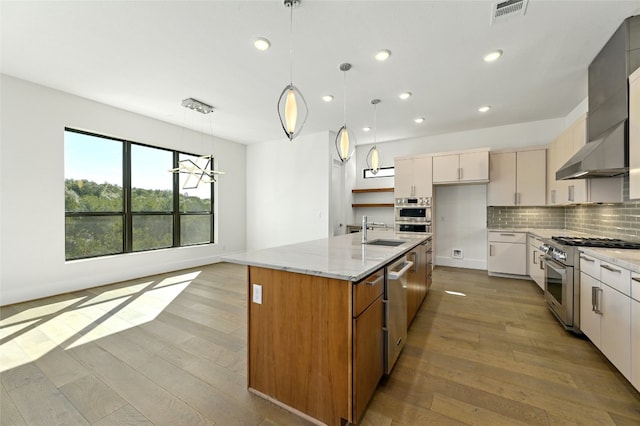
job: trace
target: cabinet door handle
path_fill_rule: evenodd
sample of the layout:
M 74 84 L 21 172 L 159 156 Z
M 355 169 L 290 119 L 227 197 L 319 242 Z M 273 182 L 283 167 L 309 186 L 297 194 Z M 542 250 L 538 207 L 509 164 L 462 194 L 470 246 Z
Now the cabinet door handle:
M 539 264 L 541 270 L 542 270 L 546 269 L 544 267 L 543 258 L 539 257 L 539 261 L 540 259 Z
M 491 243 L 489 246 L 489 256 L 493 256 L 493 246 Z
M 462 180 L 463 178 L 463 168 L 459 168 L 459 179 Z
M 551 190 L 551 203 L 554 204 L 556 203 L 556 190 Z
M 591 263 L 595 262 L 595 260 L 591 258 L 589 258 L 583 255 L 580 255 L 580 259 L 583 260 L 588 261 L 586 262 L 591 262 Z
M 640 282 L 640 278 L 632 277 L 631 279 L 634 281 L 639 282 Z
M 597 306 L 596 314 L 597 313 L 601 315 L 603 314 L 602 307 L 602 299 L 603 291 L 605 291 L 601 288 L 597 288 L 597 294 L 601 295 L 600 296 L 596 298 Z
M 601 310 L 601 304 L 602 298 L 597 296 L 599 295 L 598 294 L 602 295 L 604 290 L 598 287 L 592 287 L 592 311 L 598 314 L 602 315 L 603 313 Z
M 574 185 L 569 185 L 568 188 L 568 201 L 574 201 L 574 199 L 573 195 L 574 191 L 573 192 Z
M 501 236 L 515 236 L 515 234 L 513 233 L 500 233 Z
M 383 274 L 379 276 L 379 277 L 372 281 L 367 281 L 364 283 L 368 286 L 375 286 L 384 280 L 384 274 Z
M 612 272 L 618 273 L 622 273 L 623 272 L 619 269 L 613 268 L 605 264 L 601 264 L 600 267 Z
M 516 193 L 514 193 L 514 205 L 517 205 L 518 203 L 518 194 Z
M 533 264 L 537 264 L 537 261 L 536 256 L 537 252 L 535 251 L 533 251 L 532 254 L 532 262 Z

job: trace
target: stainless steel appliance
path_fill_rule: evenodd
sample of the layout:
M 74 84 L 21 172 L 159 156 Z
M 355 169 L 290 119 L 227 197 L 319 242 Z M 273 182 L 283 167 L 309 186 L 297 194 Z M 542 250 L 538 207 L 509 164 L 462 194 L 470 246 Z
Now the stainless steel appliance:
M 545 275 L 544 297 L 548 307 L 565 328 L 576 333 L 580 333 L 580 292 L 579 247 L 593 247 L 631 249 L 640 249 L 640 243 L 629 242 L 617 239 L 605 238 L 590 238 L 555 236 L 550 239 L 544 239 L 540 249 L 544 254 L 540 258 L 544 265 Z
M 609 177 L 627 173 L 629 164 L 628 151 L 628 126 L 629 110 L 627 77 L 640 65 L 640 50 L 637 45 L 640 38 L 640 14 L 626 19 L 620 26 L 590 64 L 588 70 L 588 104 L 587 131 L 588 143 L 570 158 L 556 173 L 556 179 L 577 179 Z
M 431 228 L 432 215 L 431 208 L 431 197 L 420 197 L 418 198 L 395 198 L 395 231 L 398 233 L 431 233 Z
M 384 296 L 385 310 L 385 370 L 386 375 L 390 373 L 405 343 L 407 336 L 407 280 L 406 273 L 412 268 L 414 263 L 406 259 L 406 256 L 403 256 L 387 268 L 387 283 Z

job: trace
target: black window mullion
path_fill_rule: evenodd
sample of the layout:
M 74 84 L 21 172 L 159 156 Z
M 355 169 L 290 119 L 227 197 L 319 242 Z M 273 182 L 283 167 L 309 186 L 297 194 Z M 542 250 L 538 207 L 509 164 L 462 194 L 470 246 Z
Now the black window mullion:
M 180 214 L 180 178 L 179 173 L 174 173 L 173 176 L 173 247 L 180 247 L 181 243 Z M 179 167 L 179 157 L 180 153 L 177 151 L 173 151 L 173 168 Z
M 211 185 L 210 198 L 211 203 L 210 206 L 210 218 L 211 222 L 210 231 L 210 237 L 209 241 L 210 243 L 214 243 L 214 223 L 215 225 L 214 216 L 214 193 L 215 187 L 213 181 L 209 184 Z M 212 160 L 211 169 L 215 169 L 214 165 L 213 164 L 213 158 Z
M 133 251 L 133 242 L 132 238 L 133 226 L 132 204 L 131 189 L 131 142 L 124 142 L 123 159 L 123 180 L 124 202 L 124 224 L 123 228 L 124 232 L 124 253 L 130 253 Z

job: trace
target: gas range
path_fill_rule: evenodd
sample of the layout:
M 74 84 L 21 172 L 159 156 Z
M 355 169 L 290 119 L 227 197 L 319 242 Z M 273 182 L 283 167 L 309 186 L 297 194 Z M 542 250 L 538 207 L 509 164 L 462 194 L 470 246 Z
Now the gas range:
M 618 239 L 606 238 L 573 237 L 563 236 L 555 236 L 549 239 L 543 239 L 543 244 L 539 249 L 544 253 L 540 258 L 545 271 L 545 281 L 544 298 L 551 311 L 565 328 L 576 333 L 581 333 L 580 328 L 580 271 L 579 250 L 582 247 L 628 249 L 640 249 L 640 243 L 630 242 Z
M 628 249 L 640 249 L 640 243 L 625 241 L 620 239 L 608 238 L 577 237 L 561 236 L 553 236 L 552 238 L 543 240 L 544 244 L 540 249 L 548 256 L 557 261 L 565 265 L 574 266 L 576 260 L 578 256 L 578 247 L 605 248 Z
M 612 238 L 601 238 L 579 237 L 553 236 L 552 240 L 564 245 L 570 246 L 587 247 L 609 248 L 632 249 L 640 249 L 640 243 L 636 243 Z

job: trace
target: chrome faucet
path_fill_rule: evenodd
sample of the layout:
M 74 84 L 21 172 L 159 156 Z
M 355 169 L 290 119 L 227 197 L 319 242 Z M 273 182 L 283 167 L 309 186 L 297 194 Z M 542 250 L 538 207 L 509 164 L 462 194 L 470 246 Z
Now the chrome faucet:
M 362 216 L 362 242 L 363 244 L 367 242 L 367 225 L 368 227 L 367 220 L 367 216 Z

